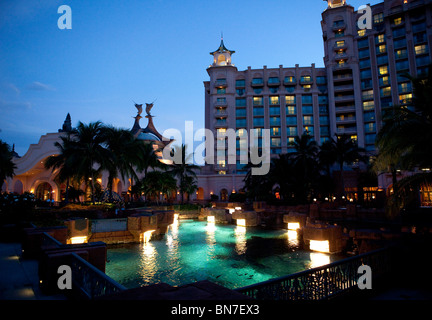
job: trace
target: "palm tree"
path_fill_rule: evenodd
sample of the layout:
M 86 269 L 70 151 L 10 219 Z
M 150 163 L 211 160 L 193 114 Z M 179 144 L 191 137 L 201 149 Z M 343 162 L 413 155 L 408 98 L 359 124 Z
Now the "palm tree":
M 156 154 L 158 150 L 155 150 L 154 145 L 151 143 L 143 143 L 141 149 L 140 147 L 138 155 L 140 159 L 137 167 L 137 171 L 142 172 L 143 172 L 146 176 L 149 169 L 161 168 L 165 168 L 167 166 L 162 163 L 159 160 Z
M 245 182 L 244 188 L 247 197 L 256 201 L 267 200 L 271 195 L 271 191 L 274 184 L 270 178 L 269 174 L 265 175 L 256 175 L 252 174 L 252 169 L 257 168 L 261 166 L 261 164 L 254 164 L 250 161 L 251 157 L 251 151 L 249 151 L 249 158 L 248 156 L 249 162 L 243 168 L 248 171 L 243 181 Z M 270 173 L 273 171 L 270 169 Z M 257 154 L 257 152 L 254 153 Z
M 413 89 L 413 97 L 412 106 L 405 106 L 399 105 L 395 106 L 386 113 L 383 118 L 383 126 L 377 136 L 376 145 L 383 160 L 382 162 L 388 166 L 395 164 L 402 170 L 415 171 L 418 169 L 432 168 L 432 68 L 430 64 L 428 74 L 425 78 L 406 75 L 407 78 L 411 80 Z M 402 202 L 400 206 L 406 205 L 410 199 L 416 198 L 413 194 L 418 192 L 422 185 L 428 184 L 432 184 L 432 175 L 425 170 L 421 172 L 417 171 L 415 174 L 394 183 L 394 196 L 399 197 Z M 393 201 L 397 201 L 396 197 Z
M 95 178 L 100 174 L 102 170 L 109 167 L 109 163 L 108 161 L 110 154 L 108 150 L 103 147 L 104 141 L 103 126 L 101 122 L 97 121 L 87 125 L 80 122 L 78 123 L 71 141 L 71 148 L 73 149 L 71 152 L 73 158 L 71 162 L 75 164 L 75 177 L 79 180 L 84 180 L 87 185 L 90 180 L 92 202 L 95 203 Z
M 176 181 L 173 176 L 169 173 L 156 170 L 148 173 L 145 178 L 141 179 L 142 190 L 145 194 L 147 198 L 155 198 L 157 203 L 159 202 L 159 194 L 167 195 L 169 197 L 172 193 L 176 191 Z
M 181 194 L 181 203 L 185 202 L 184 201 L 184 194 L 187 188 L 186 181 L 187 183 L 186 177 L 190 176 L 194 178 L 196 177 L 196 170 L 200 169 L 200 167 L 191 163 L 192 154 L 187 154 L 187 148 L 183 143 L 181 147 L 176 146 L 172 153 L 174 159 L 176 158 L 175 154 L 181 153 L 181 159 L 180 163 L 175 162 L 171 165 L 171 169 L 169 171 L 174 177 L 178 178 L 179 182 L 179 190 Z
M 297 182 L 296 191 L 298 201 L 305 202 L 310 199 L 312 194 L 316 188 L 316 183 L 320 174 L 319 172 L 318 157 L 319 148 L 317 143 L 309 133 L 305 132 L 300 137 L 296 137 L 294 141 L 289 144 L 295 148 L 295 151 L 288 156 L 291 160 Z
M 366 162 L 365 150 L 359 147 L 356 141 L 352 139 L 349 135 L 344 134 L 340 135 L 335 135 L 336 139 L 329 140 L 323 143 L 322 149 L 325 153 L 327 157 L 327 163 L 335 163 L 339 166 L 342 195 L 345 196 L 344 165 L 352 163 L 359 161 Z
M 15 175 L 14 170 L 15 172 L 16 167 L 15 163 L 11 160 L 13 159 L 13 154 L 10 147 L 7 143 L 0 140 L 0 191 L 2 187 L 5 179 L 9 177 L 11 178 Z
M 59 170 L 55 177 L 57 179 L 61 182 L 66 181 L 66 185 L 65 202 L 68 203 L 69 199 L 69 191 L 70 181 L 74 176 L 74 171 L 75 165 L 73 162 L 75 158 L 74 158 L 72 154 L 71 141 L 71 133 L 67 133 L 67 136 L 60 136 L 61 142 L 55 142 L 54 145 L 59 151 L 58 155 L 49 156 L 44 163 L 45 169 L 52 169 L 52 172 Z
M 136 180 L 138 179 L 135 168 L 141 164 L 141 158 L 140 156 L 143 152 L 145 146 L 142 141 L 136 140 L 129 130 L 116 128 L 111 126 L 102 127 L 101 136 L 108 153 L 108 158 L 106 159 L 104 167 L 109 173 L 107 186 L 110 193 L 110 201 L 112 201 L 112 192 L 114 179 L 120 176 L 123 180 L 130 178 Z

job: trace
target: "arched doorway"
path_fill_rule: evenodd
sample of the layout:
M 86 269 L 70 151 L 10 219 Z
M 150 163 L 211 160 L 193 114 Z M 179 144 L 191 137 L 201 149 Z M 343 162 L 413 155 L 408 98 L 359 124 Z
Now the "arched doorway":
M 44 183 L 41 183 L 37 186 L 35 194 L 36 198 L 39 199 L 46 201 L 47 200 L 52 200 L 53 198 L 53 190 L 50 184 L 46 182 L 42 182 Z
M 199 187 L 197 191 L 197 200 L 204 200 L 204 189 L 201 187 Z
M 23 192 L 23 185 L 21 181 L 19 180 L 17 180 L 14 184 L 13 188 L 13 192 L 18 194 L 22 194 Z
M 228 193 L 227 188 L 226 190 L 225 188 L 221 190 L 220 193 L 220 200 L 223 201 L 228 201 Z

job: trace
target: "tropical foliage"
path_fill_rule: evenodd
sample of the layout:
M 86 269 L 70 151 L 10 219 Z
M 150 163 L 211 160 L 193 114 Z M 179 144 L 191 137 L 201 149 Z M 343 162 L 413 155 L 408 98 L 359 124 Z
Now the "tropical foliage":
M 0 140 L 0 191 L 2 187 L 5 179 L 8 178 L 12 178 L 14 175 L 14 170 L 16 169 L 16 165 L 14 164 L 12 160 L 13 156 L 12 151 L 10 147 L 7 143 Z
M 413 77 L 407 74 L 406 77 L 411 80 L 413 89 L 413 99 L 411 105 L 396 105 L 383 115 L 383 126 L 377 136 L 376 145 L 379 151 L 376 161 L 375 168 L 377 172 L 391 172 L 393 177 L 393 195 L 390 199 L 390 204 L 396 212 L 400 209 L 418 201 L 418 193 L 421 187 L 432 183 L 432 175 L 430 172 L 432 165 L 432 64 L 429 68 L 429 74 L 425 77 Z M 413 172 L 413 174 L 398 181 L 396 175 L 397 170 L 405 170 Z
M 310 203 L 314 199 L 319 197 L 323 198 L 333 192 L 334 186 L 333 180 L 331 176 L 331 169 L 336 163 L 343 176 L 344 165 L 359 161 L 365 161 L 364 153 L 363 149 L 358 148 L 357 143 L 349 137 L 345 136 L 336 136 L 334 140 L 324 143 L 320 148 L 311 135 L 306 132 L 301 136 L 296 137 L 290 145 L 293 149 L 293 152 L 285 154 L 280 154 L 278 158 L 272 160 L 269 174 L 265 176 L 253 176 L 250 169 L 254 166 L 250 163 L 245 167 L 249 169 L 245 179 L 245 189 L 248 197 L 253 200 L 267 200 L 273 198 L 276 188 L 282 200 L 298 203 Z

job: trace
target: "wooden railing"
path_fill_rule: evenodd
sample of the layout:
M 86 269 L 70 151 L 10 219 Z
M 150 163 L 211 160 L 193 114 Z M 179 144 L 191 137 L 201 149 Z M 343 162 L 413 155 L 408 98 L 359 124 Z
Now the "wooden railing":
M 394 248 L 389 247 L 345 259 L 326 265 L 297 273 L 248 286 L 236 289 L 236 291 L 258 300 L 322 300 L 331 298 L 357 286 L 357 281 L 362 274 L 358 274 L 358 268 L 362 265 L 367 265 L 372 269 L 373 280 L 389 272 L 392 264 L 392 253 Z

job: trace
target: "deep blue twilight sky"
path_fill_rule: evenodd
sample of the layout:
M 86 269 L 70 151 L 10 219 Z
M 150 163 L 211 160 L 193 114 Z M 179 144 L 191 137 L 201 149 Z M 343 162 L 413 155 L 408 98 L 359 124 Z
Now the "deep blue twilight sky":
M 37 143 L 42 134 L 58 131 L 69 111 L 74 127 L 79 120 L 85 123 L 98 120 L 122 128 L 131 129 L 136 111 L 132 101 L 143 103 L 157 99 L 152 112 L 156 126 L 161 133 L 169 127 L 184 131 L 184 121 L 193 121 L 195 130 L 204 127 L 204 94 L 203 81 L 208 80 L 207 68 L 213 59 L 208 53 L 218 48 L 222 31 L 226 48 L 236 51 L 232 62 L 241 70 L 248 68 L 277 67 L 281 64 L 287 67 L 297 64 L 323 66 L 323 44 L 320 24 L 322 11 L 328 6 L 323 0 L 290 1 L 286 0 L 237 0 L 233 1 L 185 0 L 118 0 L 112 1 L 90 0 L 0 0 L 0 139 L 12 145 L 20 155 L 24 155 L 31 143 Z M 60 30 L 56 24 L 60 16 L 56 10 L 64 3 L 72 8 L 72 30 Z M 347 2 L 356 9 L 367 1 L 350 0 Z M 141 122 L 142 128 L 147 124 L 145 117 Z M 382 1 L 369 1 L 372 5 Z

